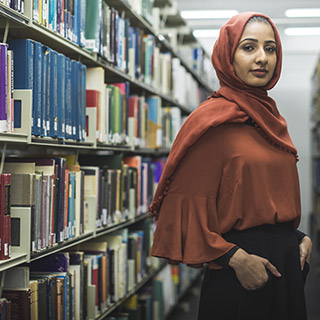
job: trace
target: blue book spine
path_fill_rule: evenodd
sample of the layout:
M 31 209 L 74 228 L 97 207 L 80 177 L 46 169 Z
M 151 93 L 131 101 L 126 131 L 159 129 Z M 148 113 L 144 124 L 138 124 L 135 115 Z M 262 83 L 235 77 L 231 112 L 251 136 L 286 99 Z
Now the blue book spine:
M 66 101 L 66 106 L 65 111 L 66 109 L 65 116 L 66 134 L 66 138 L 69 139 L 71 138 L 71 127 L 72 129 L 71 122 L 71 116 L 72 100 L 72 96 L 71 77 L 71 60 L 68 58 L 66 58 L 66 97 L 65 95 Z
M 69 283 L 69 278 L 68 274 L 64 275 L 58 275 L 57 278 L 63 279 L 64 294 L 63 298 L 64 304 L 64 320 L 69 319 Z
M 37 136 L 40 135 L 41 127 L 41 123 L 42 101 L 42 88 L 43 60 L 42 55 L 43 57 L 42 44 L 40 43 L 35 41 L 34 44 L 34 53 L 35 51 L 34 58 L 34 77 L 33 100 L 33 109 L 34 123 L 33 130 L 32 134 Z
M 62 139 L 65 138 L 65 90 L 66 68 L 66 60 L 64 55 L 59 53 L 58 56 L 58 68 L 59 74 L 57 84 L 58 91 L 58 95 L 57 100 L 58 98 L 57 119 L 57 134 L 58 138 Z
M 70 120 L 70 126 L 71 124 L 70 133 L 70 139 L 75 139 L 76 129 L 76 114 L 75 116 L 76 110 L 76 101 L 77 93 L 76 95 L 77 86 L 76 69 L 76 62 L 75 60 L 71 60 L 71 101 Z
M 86 15 L 86 0 L 80 0 L 80 4 L 79 15 L 80 19 L 79 20 L 79 26 L 80 30 L 79 45 L 82 47 L 86 46 L 85 45 L 85 37 Z
M 135 75 L 136 79 L 140 79 L 141 74 L 140 57 L 140 40 L 139 29 L 137 28 L 135 28 L 134 31 L 135 45 L 134 43 L 135 51 Z
M 33 89 L 33 74 L 34 52 L 34 44 L 33 40 L 29 39 L 22 39 L 20 40 L 14 40 L 8 41 L 9 49 L 14 51 L 14 89 Z
M 116 59 L 117 57 L 116 62 L 117 67 L 121 69 L 121 63 L 122 47 L 121 30 L 121 21 L 120 23 L 121 18 L 120 18 L 118 13 L 116 13 Z
M 153 97 L 150 97 L 146 99 L 146 101 L 148 105 L 148 119 L 154 122 L 154 123 L 158 123 L 158 107 L 159 109 L 158 99 Z
M 77 0 L 74 0 L 74 10 L 73 23 L 73 42 L 77 44 L 79 44 L 79 2 L 81 1 Z
M 68 22 L 68 0 L 65 0 L 64 3 L 64 37 L 67 38 Z
M 50 83 L 50 136 L 53 137 L 57 137 L 58 133 L 57 126 L 58 126 L 57 122 L 58 116 L 57 108 L 58 110 L 58 53 L 52 49 L 51 54 L 51 62 Z
M 47 118 L 47 87 L 48 89 L 47 83 L 48 79 L 47 75 L 48 69 L 47 64 L 48 66 L 48 49 L 46 46 L 42 46 L 42 61 L 43 59 L 42 66 L 43 70 L 42 75 L 42 98 L 41 119 L 41 126 L 40 135 L 43 136 L 47 136 L 47 122 L 46 124 Z
M 45 107 L 46 109 L 45 116 L 46 136 L 51 137 L 50 126 L 50 114 L 51 94 L 51 49 L 47 47 L 46 50 L 45 54 L 46 58 L 46 84 L 46 100 Z
M 74 112 L 75 124 L 75 137 L 73 137 L 77 140 L 80 140 L 80 135 L 81 129 L 80 131 L 81 121 L 81 64 L 80 62 L 76 62 L 75 67 L 75 93 L 75 102 L 74 106 L 75 108 Z
M 86 138 L 86 73 L 87 69 L 85 65 L 81 64 L 81 108 L 81 132 L 82 132 L 81 136 L 81 140 L 84 141 Z

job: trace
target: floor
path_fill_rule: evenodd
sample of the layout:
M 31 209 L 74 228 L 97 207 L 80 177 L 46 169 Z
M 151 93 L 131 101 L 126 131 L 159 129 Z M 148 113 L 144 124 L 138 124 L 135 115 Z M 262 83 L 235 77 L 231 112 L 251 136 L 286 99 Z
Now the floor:
M 308 320 L 320 320 L 320 265 L 318 262 L 320 259 L 313 259 L 311 266 L 310 272 L 308 276 L 305 289 L 307 309 L 308 316 Z M 200 279 L 198 283 L 193 287 L 192 287 L 175 310 L 167 320 L 196 320 L 200 293 Z

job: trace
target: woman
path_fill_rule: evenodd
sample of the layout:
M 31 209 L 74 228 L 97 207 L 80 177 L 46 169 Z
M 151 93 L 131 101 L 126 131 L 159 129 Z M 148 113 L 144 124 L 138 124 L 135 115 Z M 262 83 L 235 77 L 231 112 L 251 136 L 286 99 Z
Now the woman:
M 176 138 L 150 209 L 158 221 L 152 249 L 152 255 L 169 259 L 171 263 L 184 263 L 198 268 L 207 263 L 207 270 L 203 281 L 199 309 L 199 320 L 212 319 L 262 319 L 283 320 L 306 319 L 305 299 L 303 289 L 305 276 L 308 271 L 312 246 L 310 238 L 296 230 L 301 219 L 299 183 L 296 165 L 297 152 L 290 138 L 285 120 L 280 114 L 273 99 L 268 96 L 267 91 L 275 86 L 280 76 L 282 55 L 280 38 L 275 26 L 269 18 L 262 14 L 246 12 L 233 17 L 221 28 L 220 35 L 214 46 L 212 61 L 221 85 L 220 89 L 199 106 L 188 118 Z

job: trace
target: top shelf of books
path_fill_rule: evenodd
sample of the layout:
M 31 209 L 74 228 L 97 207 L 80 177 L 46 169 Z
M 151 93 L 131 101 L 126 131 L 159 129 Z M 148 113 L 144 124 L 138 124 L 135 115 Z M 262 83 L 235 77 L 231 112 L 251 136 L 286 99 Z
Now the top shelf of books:
M 120 59 L 129 60 L 132 49 L 137 50 L 137 46 L 143 50 L 144 43 L 143 39 L 148 36 L 148 41 L 154 41 L 154 47 L 158 47 L 162 53 L 170 52 L 171 56 L 179 59 L 181 64 L 204 89 L 209 92 L 213 91 L 213 86 L 207 84 L 213 79 L 211 75 L 206 78 L 207 71 L 202 67 L 203 63 L 198 61 L 190 62 L 183 58 L 160 32 L 160 9 L 153 6 L 153 1 L 147 0 L 135 1 L 134 6 L 131 0 L 90 0 L 90 6 L 86 0 L 73 2 L 73 7 L 62 8 L 62 1 L 48 2 L 25 0 L 18 0 L 15 9 L 6 6 L 6 0 L 0 3 L 0 15 L 7 19 L 0 19 L 0 27 L 5 28 L 6 21 L 10 21 L 10 31 L 7 38 L 15 38 L 28 37 L 52 48 L 74 59 L 79 60 L 88 66 L 98 66 L 100 57 L 111 63 L 117 70 L 124 62 Z M 25 28 L 21 34 L 20 27 Z M 205 59 L 199 56 L 195 59 Z M 194 53 L 190 51 L 190 57 Z M 136 39 L 137 44 L 133 44 Z

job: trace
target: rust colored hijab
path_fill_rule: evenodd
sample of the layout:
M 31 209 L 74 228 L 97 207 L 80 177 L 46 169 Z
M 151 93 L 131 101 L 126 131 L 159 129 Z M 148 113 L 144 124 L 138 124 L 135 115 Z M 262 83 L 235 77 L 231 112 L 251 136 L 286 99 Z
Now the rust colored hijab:
M 267 91 L 275 86 L 280 76 L 282 57 L 282 52 L 280 38 L 277 29 L 269 17 L 259 13 L 249 12 L 244 12 L 233 17 L 221 28 L 219 37 L 214 46 L 212 57 L 212 62 L 217 74 L 221 86 L 219 90 L 215 92 L 204 102 L 189 116 L 180 130 L 172 147 L 154 197 L 149 209 L 150 212 L 157 220 L 159 213 L 162 201 L 167 192 L 171 180 L 173 179 L 175 170 L 181 160 L 184 156 L 188 148 L 192 145 L 211 127 L 215 127 L 225 123 L 243 123 L 251 117 L 257 129 L 270 143 L 286 152 L 290 152 L 297 157 L 297 152 L 292 142 L 288 132 L 285 119 L 281 116 L 273 99 L 268 96 Z M 274 31 L 276 43 L 277 64 L 272 78 L 268 84 L 264 87 L 254 87 L 246 84 L 236 76 L 233 66 L 233 58 L 244 28 L 249 19 L 255 16 L 261 16 L 267 18 Z

